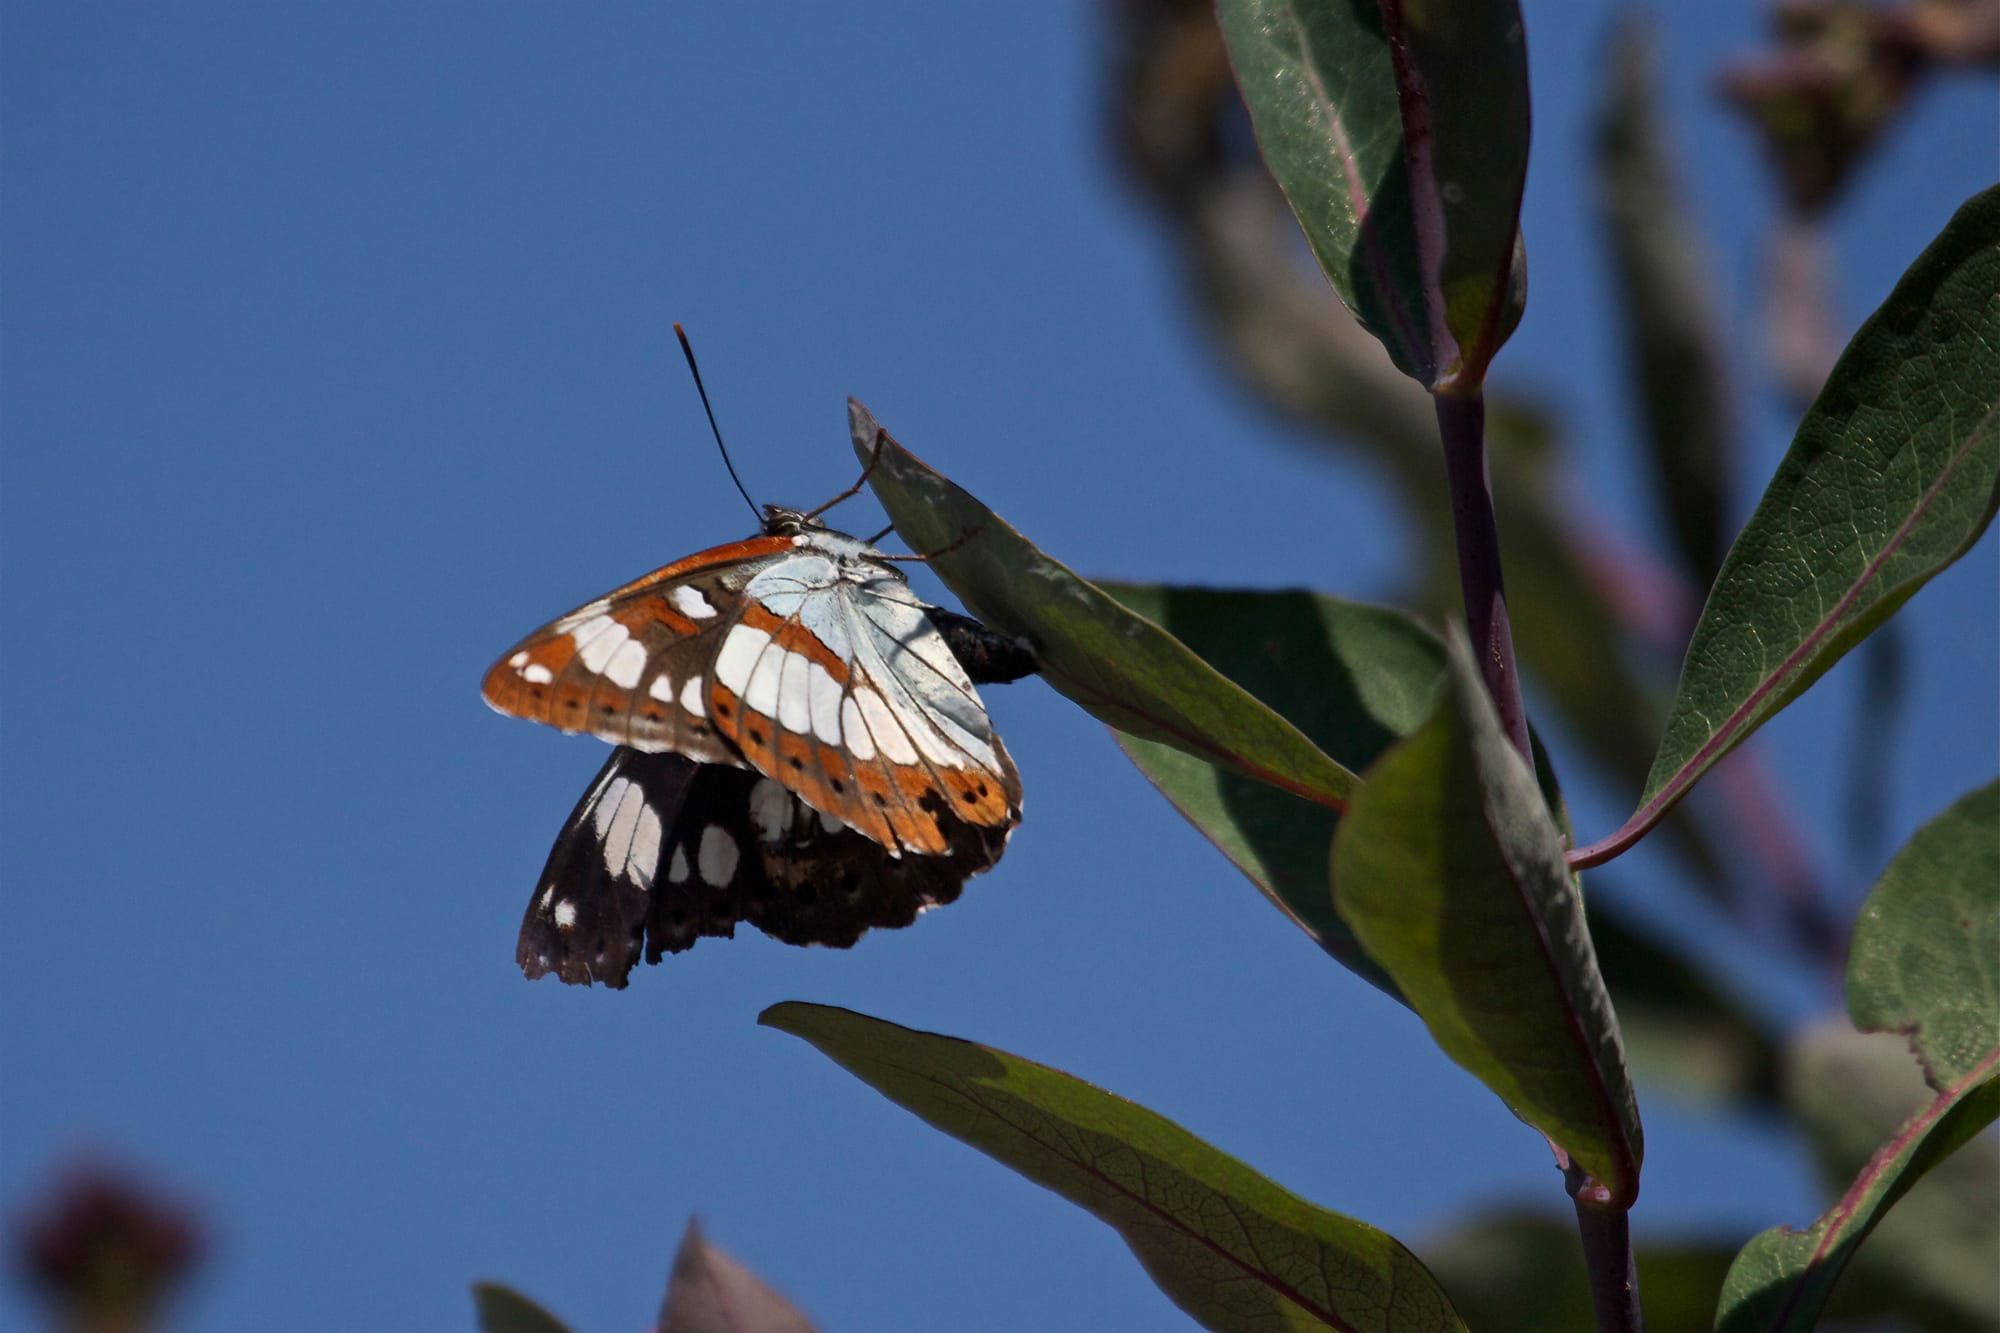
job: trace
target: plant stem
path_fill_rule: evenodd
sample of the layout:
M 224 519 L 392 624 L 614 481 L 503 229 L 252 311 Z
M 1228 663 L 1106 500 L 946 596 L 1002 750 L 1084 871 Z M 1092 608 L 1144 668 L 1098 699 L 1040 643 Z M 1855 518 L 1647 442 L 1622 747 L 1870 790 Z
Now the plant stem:
M 1643 1333 L 1643 1316 L 1640 1308 L 1635 1260 L 1630 1238 L 1629 1215 L 1626 1209 L 1610 1201 L 1607 1192 L 1572 1163 L 1566 1171 L 1566 1183 L 1574 1203 L 1599 1333 Z
M 1476 388 L 1468 392 L 1435 395 L 1434 401 L 1446 462 L 1462 592 L 1469 634 L 1487 687 L 1505 734 L 1532 766 L 1528 727 L 1504 593 L 1501 561 L 1485 444 L 1483 395 Z
M 1533 763 L 1524 704 L 1506 604 L 1498 538 L 1485 445 L 1483 396 L 1475 392 L 1434 396 L 1445 456 L 1467 624 L 1484 680 L 1505 734 L 1527 762 Z M 1566 1170 L 1566 1185 L 1574 1203 L 1600 1333 L 1641 1333 L 1643 1328 L 1627 1209 L 1611 1199 L 1608 1191 L 1571 1163 Z

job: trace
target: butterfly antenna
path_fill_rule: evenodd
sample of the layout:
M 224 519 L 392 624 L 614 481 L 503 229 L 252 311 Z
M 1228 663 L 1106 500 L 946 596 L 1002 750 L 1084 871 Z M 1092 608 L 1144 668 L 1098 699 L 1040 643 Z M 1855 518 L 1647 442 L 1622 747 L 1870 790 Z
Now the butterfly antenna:
M 763 512 L 750 495 L 737 473 L 729 456 L 702 380 L 691 344 L 681 324 L 675 321 L 673 328 L 684 354 L 713 434 L 730 477 L 760 523 L 764 517 Z

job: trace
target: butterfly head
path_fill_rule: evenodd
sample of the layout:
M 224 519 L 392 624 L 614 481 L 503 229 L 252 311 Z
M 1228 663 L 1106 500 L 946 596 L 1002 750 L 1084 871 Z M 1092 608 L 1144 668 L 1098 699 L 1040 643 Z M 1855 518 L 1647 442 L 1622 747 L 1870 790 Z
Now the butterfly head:
M 830 527 L 818 521 L 813 513 L 772 505 L 764 505 L 761 536 L 789 538 L 795 546 L 811 549 L 844 565 L 860 562 L 869 566 L 875 576 L 887 575 L 901 581 L 903 576 L 873 544 L 873 539 L 864 540 Z
M 763 515 L 761 532 L 766 536 L 795 536 L 833 531 L 804 512 L 772 504 L 762 506 Z

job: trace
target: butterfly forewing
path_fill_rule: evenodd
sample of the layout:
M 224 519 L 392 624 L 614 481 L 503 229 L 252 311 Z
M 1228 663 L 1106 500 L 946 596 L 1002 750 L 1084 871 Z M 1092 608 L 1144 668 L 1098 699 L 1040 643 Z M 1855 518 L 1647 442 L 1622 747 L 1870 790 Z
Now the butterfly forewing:
M 562 617 L 530 635 L 487 672 L 482 690 L 487 703 L 500 712 L 651 751 L 670 750 L 709 763 L 741 764 L 741 758 L 716 736 L 706 713 L 706 670 L 726 631 L 744 586 L 763 567 L 792 554 L 788 538 L 761 537 L 712 549 L 644 576 Z

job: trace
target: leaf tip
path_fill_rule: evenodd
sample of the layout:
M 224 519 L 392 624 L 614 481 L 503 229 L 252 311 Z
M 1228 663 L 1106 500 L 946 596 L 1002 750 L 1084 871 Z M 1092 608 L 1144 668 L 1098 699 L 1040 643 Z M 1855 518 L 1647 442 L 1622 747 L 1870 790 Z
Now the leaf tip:
M 767 1007 L 759 1013 L 757 1020 L 758 1025 L 796 1034 L 798 1021 L 812 1006 L 796 1001 L 781 1001 Z

